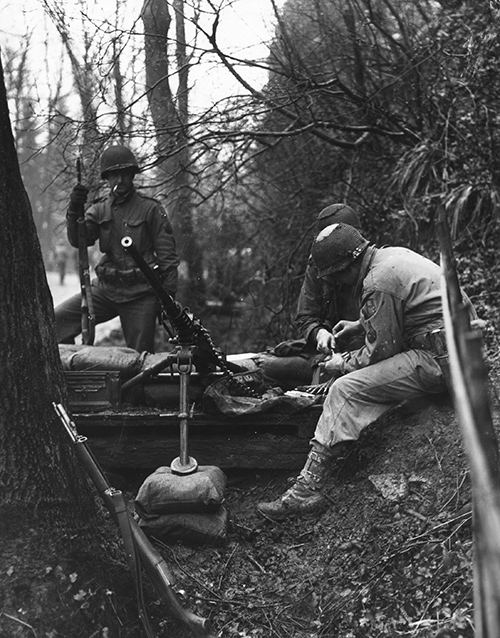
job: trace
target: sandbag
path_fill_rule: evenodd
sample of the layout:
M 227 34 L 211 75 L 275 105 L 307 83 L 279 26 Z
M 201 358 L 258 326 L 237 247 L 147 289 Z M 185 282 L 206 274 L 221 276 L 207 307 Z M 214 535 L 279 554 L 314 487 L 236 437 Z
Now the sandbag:
M 86 346 L 74 344 L 58 344 L 59 354 L 63 370 L 68 371 L 73 370 L 72 365 L 72 361 L 74 356 L 77 351 L 81 349 Z
M 179 541 L 188 545 L 222 545 L 227 537 L 229 515 L 226 508 L 222 505 L 215 513 L 188 513 L 166 514 L 139 520 L 139 524 L 146 534 L 155 536 L 161 540 L 169 542 Z
M 196 472 L 186 475 L 175 475 L 169 466 L 164 466 L 157 469 L 154 473 L 147 477 L 139 489 L 135 501 L 136 508 L 141 517 L 146 518 L 168 513 L 214 512 L 223 504 L 227 479 L 225 475 L 221 469 L 215 466 L 199 466 Z
M 138 374 L 142 369 L 147 352 L 140 353 L 131 348 L 116 346 L 96 346 L 74 345 L 59 344 L 59 351 L 61 360 L 63 364 L 63 369 L 74 371 L 94 370 L 97 371 L 115 371 L 120 372 L 120 376 L 124 378 L 128 378 Z

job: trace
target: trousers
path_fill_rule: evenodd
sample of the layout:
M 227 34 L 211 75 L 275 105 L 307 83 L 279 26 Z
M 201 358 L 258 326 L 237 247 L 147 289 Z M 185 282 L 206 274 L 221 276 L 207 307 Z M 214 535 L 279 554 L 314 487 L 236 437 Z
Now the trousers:
M 316 427 L 313 440 L 323 446 L 330 448 L 341 442 L 357 440 L 362 430 L 391 408 L 405 400 L 428 394 L 438 394 L 446 391 L 446 383 L 440 366 L 431 352 L 417 349 L 399 353 L 389 358 L 347 374 L 339 378 L 332 384 L 324 401 L 322 413 Z
M 91 291 L 94 307 L 96 324 L 102 323 L 119 315 L 126 345 L 140 352 L 154 353 L 154 346 L 156 322 L 159 311 L 159 303 L 155 295 L 147 293 L 131 300 L 117 302 L 110 300 L 103 289 L 95 285 L 91 285 Z M 79 293 L 64 301 L 55 308 L 56 332 L 58 343 L 74 343 L 74 338 L 81 333 L 81 297 Z

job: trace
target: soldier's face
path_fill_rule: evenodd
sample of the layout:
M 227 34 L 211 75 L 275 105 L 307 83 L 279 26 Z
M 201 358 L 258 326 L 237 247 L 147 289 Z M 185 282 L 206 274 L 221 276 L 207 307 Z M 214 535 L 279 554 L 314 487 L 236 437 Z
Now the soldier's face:
M 124 169 L 122 170 L 112 171 L 108 173 L 107 180 L 113 194 L 120 196 L 126 195 L 131 189 L 133 185 L 134 176 L 135 174 L 133 169 Z

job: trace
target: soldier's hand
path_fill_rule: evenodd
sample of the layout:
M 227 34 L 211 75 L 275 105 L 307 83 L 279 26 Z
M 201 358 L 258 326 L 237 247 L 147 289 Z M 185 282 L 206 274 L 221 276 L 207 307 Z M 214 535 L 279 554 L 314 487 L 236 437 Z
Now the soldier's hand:
M 344 363 L 343 357 L 338 353 L 334 353 L 325 361 L 320 363 L 319 367 L 333 377 L 333 376 L 337 376 L 342 372 Z
M 88 188 L 81 184 L 76 184 L 73 189 L 70 196 L 70 200 L 69 209 L 75 212 L 81 212 L 87 200 L 88 192 Z
M 332 353 L 335 345 L 334 338 L 333 334 L 324 328 L 320 328 L 316 336 L 317 351 L 324 354 L 328 354 Z
M 334 336 L 334 340 L 343 339 L 349 338 L 362 332 L 362 327 L 359 320 L 353 321 L 341 320 L 334 326 L 332 331 Z

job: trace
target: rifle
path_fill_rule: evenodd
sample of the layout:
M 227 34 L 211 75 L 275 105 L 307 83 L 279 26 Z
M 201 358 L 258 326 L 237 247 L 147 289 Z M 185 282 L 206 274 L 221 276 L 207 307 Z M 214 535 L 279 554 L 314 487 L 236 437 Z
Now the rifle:
M 86 230 L 84 214 L 84 207 L 82 206 L 77 220 L 78 226 L 78 244 L 79 266 L 79 272 L 81 295 L 81 310 L 82 342 L 85 345 L 93 345 L 95 334 L 95 316 L 91 288 Z M 81 185 L 81 161 L 79 157 L 76 161 L 77 182 Z
M 241 368 L 226 361 L 220 351 L 216 348 L 208 331 L 199 320 L 191 317 L 186 309 L 181 306 L 164 288 L 158 273 L 158 267 L 152 268 L 148 265 L 135 246 L 131 237 L 126 236 L 121 239 L 121 244 L 125 251 L 130 254 L 155 293 L 161 305 L 163 312 L 177 332 L 179 343 L 183 345 L 194 345 L 193 360 L 197 370 L 201 373 L 213 372 L 217 367 L 228 376 L 243 391 L 245 396 L 259 397 L 262 396 L 242 380 L 234 376 L 234 372 L 241 372 Z
M 134 579 L 139 610 L 139 616 L 146 634 L 150 638 L 154 637 L 145 608 L 142 588 L 141 565 L 147 570 L 156 588 L 158 595 L 165 600 L 174 616 L 188 627 L 195 636 L 210 638 L 207 620 L 183 608 L 172 588 L 173 578 L 165 561 L 161 555 L 151 544 L 149 540 L 134 518 L 129 513 L 122 492 L 111 487 L 86 443 L 87 439 L 78 433 L 75 423 L 71 420 L 63 406 L 52 402 L 55 411 L 75 447 L 75 451 L 111 514 L 120 527 L 129 565 Z

